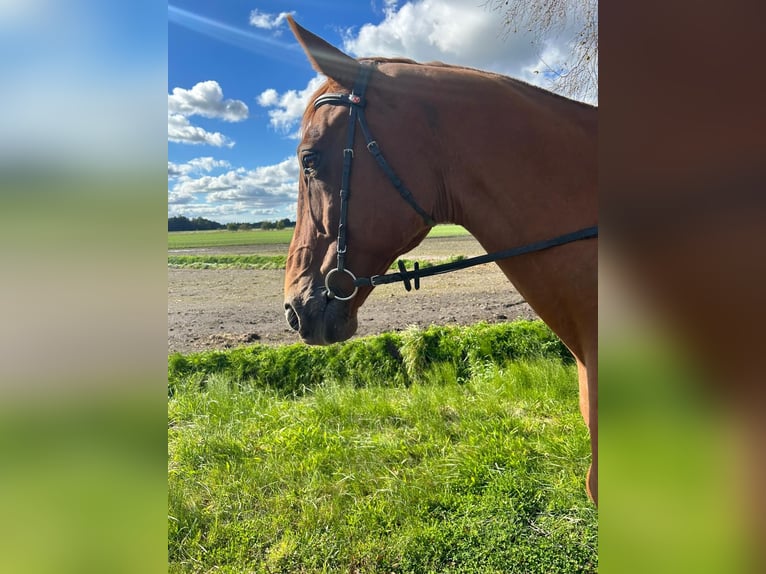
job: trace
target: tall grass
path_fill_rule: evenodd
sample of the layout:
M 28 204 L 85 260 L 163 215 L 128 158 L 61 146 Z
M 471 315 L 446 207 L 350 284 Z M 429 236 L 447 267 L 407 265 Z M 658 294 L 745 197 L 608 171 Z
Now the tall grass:
M 278 347 L 258 345 L 223 351 L 215 350 L 185 355 L 174 353 L 169 358 L 169 392 L 171 396 L 179 385 L 196 381 L 202 389 L 212 374 L 229 376 L 243 386 L 270 388 L 286 394 L 302 394 L 324 383 L 335 382 L 356 387 L 372 385 L 406 386 L 423 380 L 429 370 L 444 365 L 451 365 L 461 380 L 470 375 L 472 370 L 488 362 L 500 364 L 511 360 L 547 358 L 566 363 L 573 362 L 570 353 L 557 337 L 540 321 L 519 321 L 510 323 L 491 324 L 479 323 L 469 328 L 454 326 L 433 326 L 424 330 L 414 328 L 398 333 L 389 333 L 325 347 L 312 347 L 300 343 Z
M 169 363 L 169 572 L 461 572 L 596 572 L 596 512 L 584 495 L 584 477 L 589 457 L 587 434 L 579 416 L 574 367 L 541 323 L 514 323 L 504 329 L 486 325 L 462 329 L 440 328 L 379 336 L 321 349 L 299 346 L 245 349 L 171 357 Z M 494 356 L 503 349 L 516 358 L 510 362 Z M 475 342 L 483 333 L 492 343 L 476 347 Z

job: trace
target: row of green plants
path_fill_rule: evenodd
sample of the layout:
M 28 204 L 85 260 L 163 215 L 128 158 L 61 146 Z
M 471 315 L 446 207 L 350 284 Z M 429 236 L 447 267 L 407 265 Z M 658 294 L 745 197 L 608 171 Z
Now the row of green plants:
M 588 436 L 577 407 L 576 370 L 565 348 L 540 321 L 456 328 L 440 327 L 386 334 L 322 348 L 294 345 L 278 348 L 261 346 L 169 356 L 168 447 L 168 572 L 277 573 L 488 573 L 548 574 L 597 571 L 597 515 L 583 488 L 589 460 Z
M 552 359 L 566 363 L 573 362 L 572 356 L 563 344 L 541 320 L 493 324 L 479 323 L 471 327 L 449 326 L 432 326 L 427 329 L 411 328 L 401 332 L 392 332 L 322 347 L 305 345 L 301 343 L 276 347 L 257 345 L 228 350 L 214 350 L 188 354 L 170 354 L 168 378 L 170 396 L 181 385 L 204 386 L 211 374 L 224 374 L 246 386 L 269 388 L 288 394 L 303 393 L 324 383 L 335 382 L 356 387 L 375 385 L 405 386 L 421 381 L 427 372 L 434 367 L 452 365 L 459 380 L 468 377 L 472 370 L 490 362 L 499 364 L 520 359 Z
M 243 255 L 222 254 L 218 255 L 168 255 L 168 267 L 173 268 L 218 269 L 230 268 L 264 270 L 285 268 L 287 255 Z M 420 268 L 427 268 L 439 263 L 453 262 L 465 259 L 463 255 L 459 255 L 438 260 L 418 261 Z M 408 269 L 413 269 L 415 260 L 409 259 L 401 259 Z M 394 263 L 389 268 L 396 269 L 398 264 Z
M 173 268 L 216 269 L 232 268 L 265 270 L 272 269 L 285 269 L 287 255 L 227 255 L 168 255 L 168 267 Z

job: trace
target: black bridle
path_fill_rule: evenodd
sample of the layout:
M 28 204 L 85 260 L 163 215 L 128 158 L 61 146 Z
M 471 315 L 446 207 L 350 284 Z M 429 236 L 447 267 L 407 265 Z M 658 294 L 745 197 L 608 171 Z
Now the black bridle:
M 337 266 L 325 275 L 326 296 L 343 301 L 350 300 L 355 296 L 360 286 L 374 286 L 402 281 L 406 290 L 410 292 L 413 282 L 415 289 L 419 289 L 420 278 L 440 274 L 543 250 L 575 241 L 598 237 L 598 226 L 592 226 L 546 240 L 532 243 L 502 251 L 421 269 L 415 261 L 413 270 L 408 271 L 401 260 L 398 261 L 399 272 L 358 278 L 344 266 L 348 243 L 346 238 L 348 202 L 356 124 L 358 123 L 365 139 L 366 147 L 401 196 L 422 218 L 430 228 L 437 223 L 416 201 L 413 195 L 391 168 L 383 156 L 369 129 L 364 111 L 366 87 L 374 66 L 364 62 L 351 93 L 329 93 L 318 97 L 313 103 L 314 109 L 326 104 L 347 106 L 350 110 L 346 143 L 343 153 L 344 160 L 340 192 L 340 217 L 337 241 Z M 354 289 L 349 296 L 341 296 L 331 288 L 331 278 L 338 273 L 346 273 L 353 281 Z M 311 177 L 311 169 L 307 168 L 306 173 Z

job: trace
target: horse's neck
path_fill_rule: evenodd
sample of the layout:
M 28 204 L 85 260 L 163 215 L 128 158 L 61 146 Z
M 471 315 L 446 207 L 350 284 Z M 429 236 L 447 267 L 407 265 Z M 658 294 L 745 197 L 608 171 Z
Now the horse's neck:
M 484 105 L 466 111 L 455 124 L 450 141 L 455 142 L 445 201 L 452 220 L 466 227 L 489 253 L 562 235 L 597 223 L 597 206 L 595 110 L 543 93 L 514 93 L 511 85 L 504 99 L 502 90 L 485 99 Z M 500 267 L 541 317 L 572 347 L 578 347 L 584 330 L 594 331 L 597 299 L 597 252 L 595 240 L 586 241 L 500 262 Z
M 446 188 L 455 219 L 478 235 L 485 235 L 483 242 L 493 244 L 496 236 L 505 237 L 510 233 L 518 236 L 519 241 L 531 241 L 545 238 L 538 236 L 537 228 L 546 231 L 553 225 L 562 233 L 597 223 L 597 149 L 595 111 L 542 92 L 536 99 L 519 93 L 510 86 L 504 92 L 498 89 L 480 105 L 469 108 L 446 129 L 451 129 L 449 177 Z

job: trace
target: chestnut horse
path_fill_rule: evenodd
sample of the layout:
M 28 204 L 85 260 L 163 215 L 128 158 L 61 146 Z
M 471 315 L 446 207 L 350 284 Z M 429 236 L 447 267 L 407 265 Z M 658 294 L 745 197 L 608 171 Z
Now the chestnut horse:
M 314 69 L 328 78 L 304 113 L 298 157 L 303 176 L 299 183 L 297 222 L 286 265 L 285 304 L 287 322 L 307 344 L 326 344 L 346 340 L 356 332 L 358 309 L 386 271 L 393 261 L 419 244 L 435 223 L 455 223 L 466 227 L 488 252 L 530 245 L 538 246 L 496 262 L 527 302 L 573 353 L 578 367 L 580 408 L 591 435 L 592 463 L 587 482 L 590 495 L 597 502 L 597 240 L 593 234 L 551 244 L 539 243 L 597 224 L 597 109 L 498 74 L 437 63 L 422 64 L 402 59 L 355 60 L 287 18 Z M 417 277 L 401 268 L 398 278 L 409 288 L 411 279 Z

